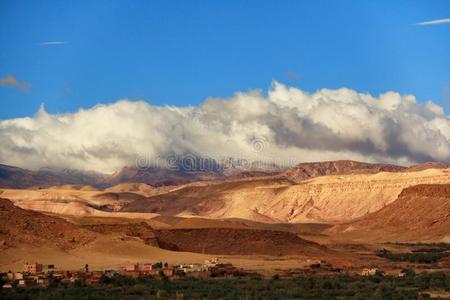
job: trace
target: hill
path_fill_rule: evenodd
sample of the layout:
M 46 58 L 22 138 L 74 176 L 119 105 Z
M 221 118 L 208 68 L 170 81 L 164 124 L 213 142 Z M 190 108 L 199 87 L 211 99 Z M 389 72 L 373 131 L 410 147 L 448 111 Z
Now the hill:
M 269 223 L 331 223 L 351 221 L 376 211 L 397 199 L 403 188 L 419 184 L 442 183 L 450 182 L 450 174 L 447 169 L 430 169 L 417 172 L 382 172 L 375 174 L 358 174 L 326 176 L 321 176 L 295 184 L 291 181 L 283 178 L 270 178 L 213 183 L 200 186 L 187 186 L 158 195 L 125 203 L 121 210 L 129 212 L 146 212 L 157 213 L 165 216 L 198 217 L 220 219 L 236 218 Z
M 53 246 L 63 250 L 68 250 L 93 241 L 97 237 L 94 233 L 88 230 L 82 229 L 77 226 L 57 217 L 48 216 L 38 212 L 25 210 L 15 206 L 8 200 L 0 198 L 0 233 L 1 247 L 6 248 L 12 247 L 24 244 L 34 247 L 40 245 Z
M 182 251 L 212 254 L 241 255 L 249 255 L 258 254 L 275 256 L 288 255 L 317 255 L 323 252 L 327 252 L 326 248 L 315 243 L 304 240 L 290 232 L 253 229 L 221 228 L 199 228 L 195 229 L 173 229 L 157 230 L 158 241 L 161 248 L 176 251 Z
M 298 182 L 308 179 L 320 176 L 331 175 L 360 174 L 371 174 L 381 172 L 398 172 L 406 169 L 406 167 L 388 164 L 370 163 L 347 160 L 338 160 L 336 161 L 327 161 L 319 162 L 301 163 L 285 171 L 281 175 L 286 177 L 293 181 Z
M 415 242 L 420 241 L 435 241 L 450 242 L 450 184 L 426 184 L 411 187 L 404 189 L 400 194 L 397 200 L 378 211 L 368 215 L 357 221 L 351 222 L 347 224 L 337 226 L 329 230 L 331 234 L 360 240 L 409 241 Z
M 213 171 L 193 170 L 173 169 L 152 167 L 142 168 L 142 169 L 134 167 L 125 167 L 102 181 L 105 186 L 113 186 L 122 183 L 143 183 L 154 186 L 175 185 L 183 184 L 195 181 L 219 179 L 225 178 L 220 173 Z
M 67 185 L 89 185 L 98 186 L 102 179 L 102 175 L 91 172 L 84 172 L 66 169 L 62 170 L 44 169 L 33 171 L 12 166 L 4 165 L 0 164 L 0 188 L 20 188 L 41 187 L 45 187 Z

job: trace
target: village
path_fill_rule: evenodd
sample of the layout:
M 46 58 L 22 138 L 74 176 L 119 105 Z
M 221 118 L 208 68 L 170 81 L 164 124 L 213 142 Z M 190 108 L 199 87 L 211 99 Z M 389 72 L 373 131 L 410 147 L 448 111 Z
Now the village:
M 24 264 L 23 272 L 15 272 L 9 271 L 0 274 L 1 288 L 6 289 L 16 287 L 47 287 L 53 283 L 65 285 L 82 285 L 91 286 L 103 283 L 109 279 L 119 276 L 136 279 L 151 278 L 156 277 L 170 279 L 174 279 L 188 277 L 200 278 L 204 279 L 209 278 L 242 277 L 260 277 L 261 275 L 255 272 L 250 272 L 234 266 L 230 263 L 221 261 L 217 258 L 211 258 L 202 263 L 188 263 L 176 265 L 161 262 L 151 263 L 136 263 L 128 264 L 116 269 L 90 270 L 88 264 L 78 270 L 63 270 L 59 269 L 53 264 L 45 265 L 37 262 Z M 283 277 L 292 277 L 298 275 L 313 275 L 319 273 L 323 274 L 330 273 L 340 273 L 342 270 L 334 268 L 327 264 L 314 263 L 306 269 L 298 270 L 285 273 Z M 384 275 L 383 271 L 376 268 L 364 268 L 358 275 L 365 276 Z M 399 278 L 405 275 L 400 271 Z
M 120 275 L 125 277 L 136 278 L 149 278 L 153 277 L 174 278 L 188 277 L 205 278 L 217 277 L 248 276 L 257 274 L 255 273 L 250 273 L 234 266 L 230 263 L 220 261 L 216 258 L 212 258 L 202 263 L 189 263 L 177 265 L 171 265 L 167 263 L 160 262 L 152 263 L 135 263 L 125 265 L 119 269 L 89 270 L 89 265 L 87 264 L 79 270 L 59 270 L 54 264 L 45 265 L 37 262 L 24 264 L 23 272 L 8 272 L 0 273 L 0 279 L 3 283 L 1 287 L 5 289 L 16 287 L 31 287 L 35 286 L 46 287 L 55 282 L 68 285 L 72 284 L 91 285 L 95 285 L 100 283 L 105 279 Z

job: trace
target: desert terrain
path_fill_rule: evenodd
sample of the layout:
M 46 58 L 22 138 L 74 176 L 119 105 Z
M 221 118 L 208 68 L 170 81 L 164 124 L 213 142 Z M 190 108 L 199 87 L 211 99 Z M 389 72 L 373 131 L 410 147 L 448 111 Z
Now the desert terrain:
M 37 261 L 67 269 L 79 269 L 86 263 L 97 269 L 117 268 L 128 263 L 150 261 L 166 261 L 173 264 L 186 262 L 199 263 L 214 256 L 247 270 L 269 275 L 296 272 L 318 263 L 355 272 L 367 267 L 375 266 L 394 273 L 407 266 L 425 269 L 438 266 L 392 261 L 377 255 L 377 251 L 412 252 L 416 243 L 450 243 L 450 169 L 447 165 L 432 163 L 410 167 L 342 161 L 300 164 L 287 170 L 273 173 L 247 172 L 237 175 L 161 185 L 152 185 L 141 176 L 141 182 L 122 182 L 110 186 L 71 184 L 52 185 L 55 179 L 25 188 L 8 185 L 4 174 L 0 191 L 0 212 L 2 219 L 0 234 L 0 271 L 20 270 L 26 261 Z

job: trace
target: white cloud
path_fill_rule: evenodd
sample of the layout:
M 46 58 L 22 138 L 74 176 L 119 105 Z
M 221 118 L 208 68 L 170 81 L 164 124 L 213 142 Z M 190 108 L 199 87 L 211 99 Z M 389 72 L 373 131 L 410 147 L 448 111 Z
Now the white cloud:
M 144 156 L 151 161 L 172 154 L 191 154 L 202 157 L 231 157 L 278 163 L 340 159 L 388 162 L 404 164 L 423 161 L 434 160 L 450 162 L 450 121 L 440 106 L 431 102 L 418 103 L 414 96 L 389 92 L 376 97 L 344 88 L 335 90 L 323 89 L 311 94 L 296 88 L 274 82 L 266 98 L 259 91 L 239 92 L 229 99 L 209 98 L 198 107 L 155 106 L 142 101 L 121 100 L 113 104 L 101 105 L 67 114 L 48 114 L 42 106 L 34 117 L 0 121 L 0 162 L 34 169 L 45 166 L 64 167 L 105 172 L 112 172 L 126 165 L 134 165 L 138 157 Z
M 446 18 L 444 19 L 439 19 L 427 21 L 417 23 L 417 25 L 436 25 L 449 24 L 450 22 L 450 18 Z
M 43 46 L 58 45 L 62 45 L 67 43 L 64 41 L 47 41 L 49 42 L 43 42 L 38 44 L 39 46 Z

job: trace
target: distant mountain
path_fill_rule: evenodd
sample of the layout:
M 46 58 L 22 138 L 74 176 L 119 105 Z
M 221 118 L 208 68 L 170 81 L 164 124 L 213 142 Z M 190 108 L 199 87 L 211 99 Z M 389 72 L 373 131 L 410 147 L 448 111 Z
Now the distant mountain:
M 66 169 L 51 169 L 49 168 L 33 171 L 16 167 L 0 164 L 0 187 L 7 188 L 19 188 L 42 187 L 47 187 L 68 184 L 85 185 L 100 186 L 104 176 L 93 172 L 85 172 Z
M 249 162 L 241 160 L 230 159 L 223 161 L 221 166 L 217 162 L 208 166 L 202 165 L 200 159 L 196 158 L 191 165 L 186 165 L 179 161 L 171 168 L 155 167 L 140 168 L 127 166 L 111 175 L 68 169 L 45 168 L 35 171 L 0 164 L 0 188 L 13 188 L 48 187 L 62 185 L 89 185 L 101 189 L 124 183 L 143 183 L 154 186 L 180 185 L 197 181 L 209 181 L 238 180 L 267 177 L 282 177 L 294 182 L 298 182 L 320 176 L 386 172 L 413 171 L 418 171 L 431 168 L 448 168 L 450 165 L 445 163 L 431 162 L 408 167 L 385 164 L 369 163 L 347 160 L 301 163 L 288 169 L 284 169 L 274 164 L 258 162 Z
M 203 181 L 250 178 L 276 175 L 285 170 L 274 164 L 257 161 L 251 162 L 246 160 L 229 158 L 223 160 L 203 159 L 199 157 L 190 157 L 186 159 L 181 158 L 173 162 L 170 168 L 156 167 L 150 166 L 143 168 L 132 167 L 128 166 L 123 168 L 103 181 L 104 185 L 109 186 L 116 185 L 122 183 L 146 183 L 154 186 L 169 185 L 177 185 L 184 184 L 196 181 Z
M 148 167 L 140 169 L 135 167 L 123 167 L 121 170 L 106 178 L 102 181 L 102 185 L 109 186 L 113 186 L 122 183 L 145 183 L 153 186 L 174 185 L 184 184 L 189 182 L 198 181 L 219 179 L 223 179 L 225 177 L 219 171 L 187 170 L 180 168 L 168 169 L 164 168 Z
M 423 163 L 411 166 L 406 169 L 406 171 L 414 172 L 432 168 L 437 169 L 443 169 L 450 168 L 450 164 L 446 163 L 438 162 L 425 162 L 427 163 Z
M 301 163 L 285 171 L 281 175 L 296 182 L 320 176 L 332 175 L 359 174 L 385 172 L 396 172 L 406 170 L 406 167 L 388 164 L 370 163 L 347 160 L 338 160 L 336 161 L 327 161 L 319 162 Z

